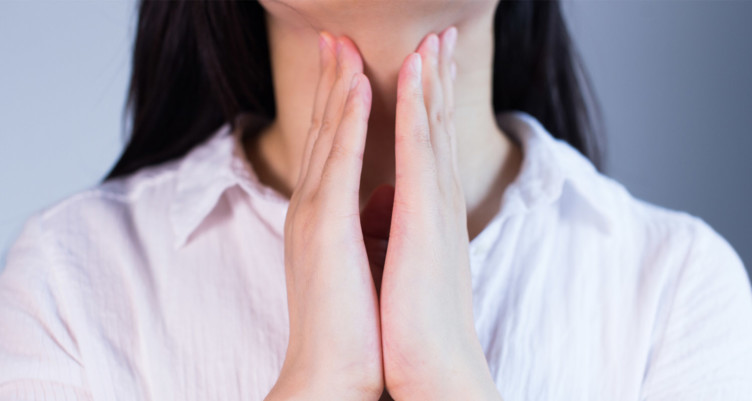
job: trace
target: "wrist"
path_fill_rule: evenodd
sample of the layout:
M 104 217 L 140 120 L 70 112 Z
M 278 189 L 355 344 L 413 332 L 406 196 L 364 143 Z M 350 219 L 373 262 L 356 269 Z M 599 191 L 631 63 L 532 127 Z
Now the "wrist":
M 396 383 L 392 381 L 388 386 L 389 393 L 393 395 L 395 400 L 435 400 L 439 401 L 446 400 L 489 400 L 500 401 L 501 397 L 489 370 L 485 357 L 482 352 L 465 352 L 461 358 L 451 358 L 434 367 L 409 378 L 404 377 Z
M 277 381 L 265 399 L 265 401 L 296 400 L 326 400 L 365 401 L 378 400 L 383 391 L 383 385 L 373 386 L 361 382 L 340 377 L 325 377 L 321 375 L 282 374 Z
M 471 400 L 502 401 L 501 397 L 493 381 L 489 379 L 480 379 L 476 378 L 466 379 L 462 379 L 457 377 L 450 381 L 434 380 L 421 385 L 404 388 L 397 392 L 395 399 L 406 400 L 433 400 L 438 401 Z

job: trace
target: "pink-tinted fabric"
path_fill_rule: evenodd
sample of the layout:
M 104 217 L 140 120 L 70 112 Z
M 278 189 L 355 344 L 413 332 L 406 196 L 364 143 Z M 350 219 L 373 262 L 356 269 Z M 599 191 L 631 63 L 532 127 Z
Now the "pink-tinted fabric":
M 238 140 L 225 123 L 211 138 L 182 158 L 80 192 L 33 215 L 8 253 L 6 267 L 0 275 L 0 400 L 261 400 L 275 383 L 289 338 L 283 258 L 283 226 L 288 200 L 257 181 Z M 589 162 L 568 145 L 553 138 L 535 119 L 521 112 L 500 115 L 500 125 L 523 144 L 524 158 L 521 173 L 504 194 L 501 208 L 490 224 L 470 244 L 476 327 L 498 389 L 505 400 L 752 400 L 752 294 L 742 263 L 728 243 L 699 218 L 636 200 L 618 183 L 597 173 Z

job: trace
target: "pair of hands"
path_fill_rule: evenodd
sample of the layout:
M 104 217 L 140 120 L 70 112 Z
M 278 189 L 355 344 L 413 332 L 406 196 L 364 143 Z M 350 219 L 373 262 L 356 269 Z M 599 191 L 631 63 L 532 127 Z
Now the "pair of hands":
M 417 50 L 406 58 L 399 73 L 395 131 L 396 185 L 376 188 L 362 214 L 359 208 L 359 186 L 371 100 L 371 89 L 357 47 L 346 37 L 335 38 L 325 32 L 320 35 L 321 71 L 316 92 L 313 116 L 299 177 L 290 201 L 285 226 L 285 265 L 290 323 L 290 338 L 282 373 L 267 399 L 379 399 L 385 387 L 394 399 L 499 399 L 474 328 L 465 203 L 458 174 L 453 116 L 453 51 L 458 33 L 453 26 L 439 34 L 428 34 Z

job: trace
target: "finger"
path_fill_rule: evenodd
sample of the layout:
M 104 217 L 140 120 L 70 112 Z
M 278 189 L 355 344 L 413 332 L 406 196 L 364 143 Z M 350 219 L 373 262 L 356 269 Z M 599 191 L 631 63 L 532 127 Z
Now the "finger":
M 450 27 L 443 32 L 440 38 L 441 45 L 440 56 L 440 72 L 444 95 L 445 110 L 448 115 L 452 113 L 454 109 L 453 86 L 453 81 L 455 72 L 452 71 L 453 67 L 454 48 L 455 48 L 457 36 L 457 27 Z
M 362 73 L 363 67 L 362 60 L 353 42 L 344 37 L 339 37 L 337 41 L 336 77 L 327 100 L 321 122 L 321 126 L 311 152 L 311 158 L 306 177 L 306 185 L 318 187 L 325 162 L 330 152 L 332 141 L 340 123 L 342 113 L 353 80 L 353 74 Z
M 359 212 L 359 196 L 360 180 L 371 102 L 371 91 L 369 81 L 363 73 L 356 73 L 353 78 L 339 125 L 331 143 L 330 150 L 323 168 L 320 186 L 327 194 L 332 194 L 330 205 L 342 210 Z
M 431 141 L 440 177 L 451 177 L 452 169 L 451 149 L 445 125 L 446 117 L 444 103 L 443 85 L 441 80 L 439 60 L 440 44 L 439 37 L 431 32 L 424 40 L 418 50 L 421 55 L 423 68 L 422 77 L 424 96 L 430 129 Z
M 454 50 L 456 46 L 457 34 L 457 27 L 450 27 L 444 31 L 441 37 L 440 65 L 442 86 L 443 87 L 445 119 L 447 132 L 449 138 L 451 158 L 456 175 L 458 170 L 457 155 L 457 141 L 454 120 L 454 82 L 456 74 L 456 65 L 454 61 Z
M 320 72 L 314 99 L 314 105 L 312 114 L 310 127 L 306 141 L 296 187 L 300 186 L 302 180 L 306 175 L 310 161 L 312 149 L 320 129 L 324 111 L 327 100 L 336 76 L 335 50 L 336 44 L 335 38 L 327 32 L 322 32 L 319 36 Z
M 395 133 L 395 165 L 396 171 L 395 194 L 396 199 L 402 199 L 401 194 L 425 187 L 427 183 L 436 183 L 435 173 L 436 169 L 435 159 L 431 145 L 429 124 L 425 106 L 422 85 L 422 62 L 420 54 L 412 53 L 405 60 L 400 70 L 398 80 Z

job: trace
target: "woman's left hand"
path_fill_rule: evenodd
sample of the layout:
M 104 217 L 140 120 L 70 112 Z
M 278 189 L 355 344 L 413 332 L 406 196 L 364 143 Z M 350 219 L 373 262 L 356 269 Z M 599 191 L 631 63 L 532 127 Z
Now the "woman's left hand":
M 453 90 L 452 57 L 457 31 L 452 26 L 439 36 L 433 33 L 424 39 L 417 52 L 407 57 L 399 73 L 396 119 L 396 178 L 390 232 L 381 286 L 380 303 L 385 382 L 390 395 L 395 399 L 474 399 L 501 399 L 492 379 L 474 326 L 466 210 L 465 202 L 458 174 L 453 115 Z

